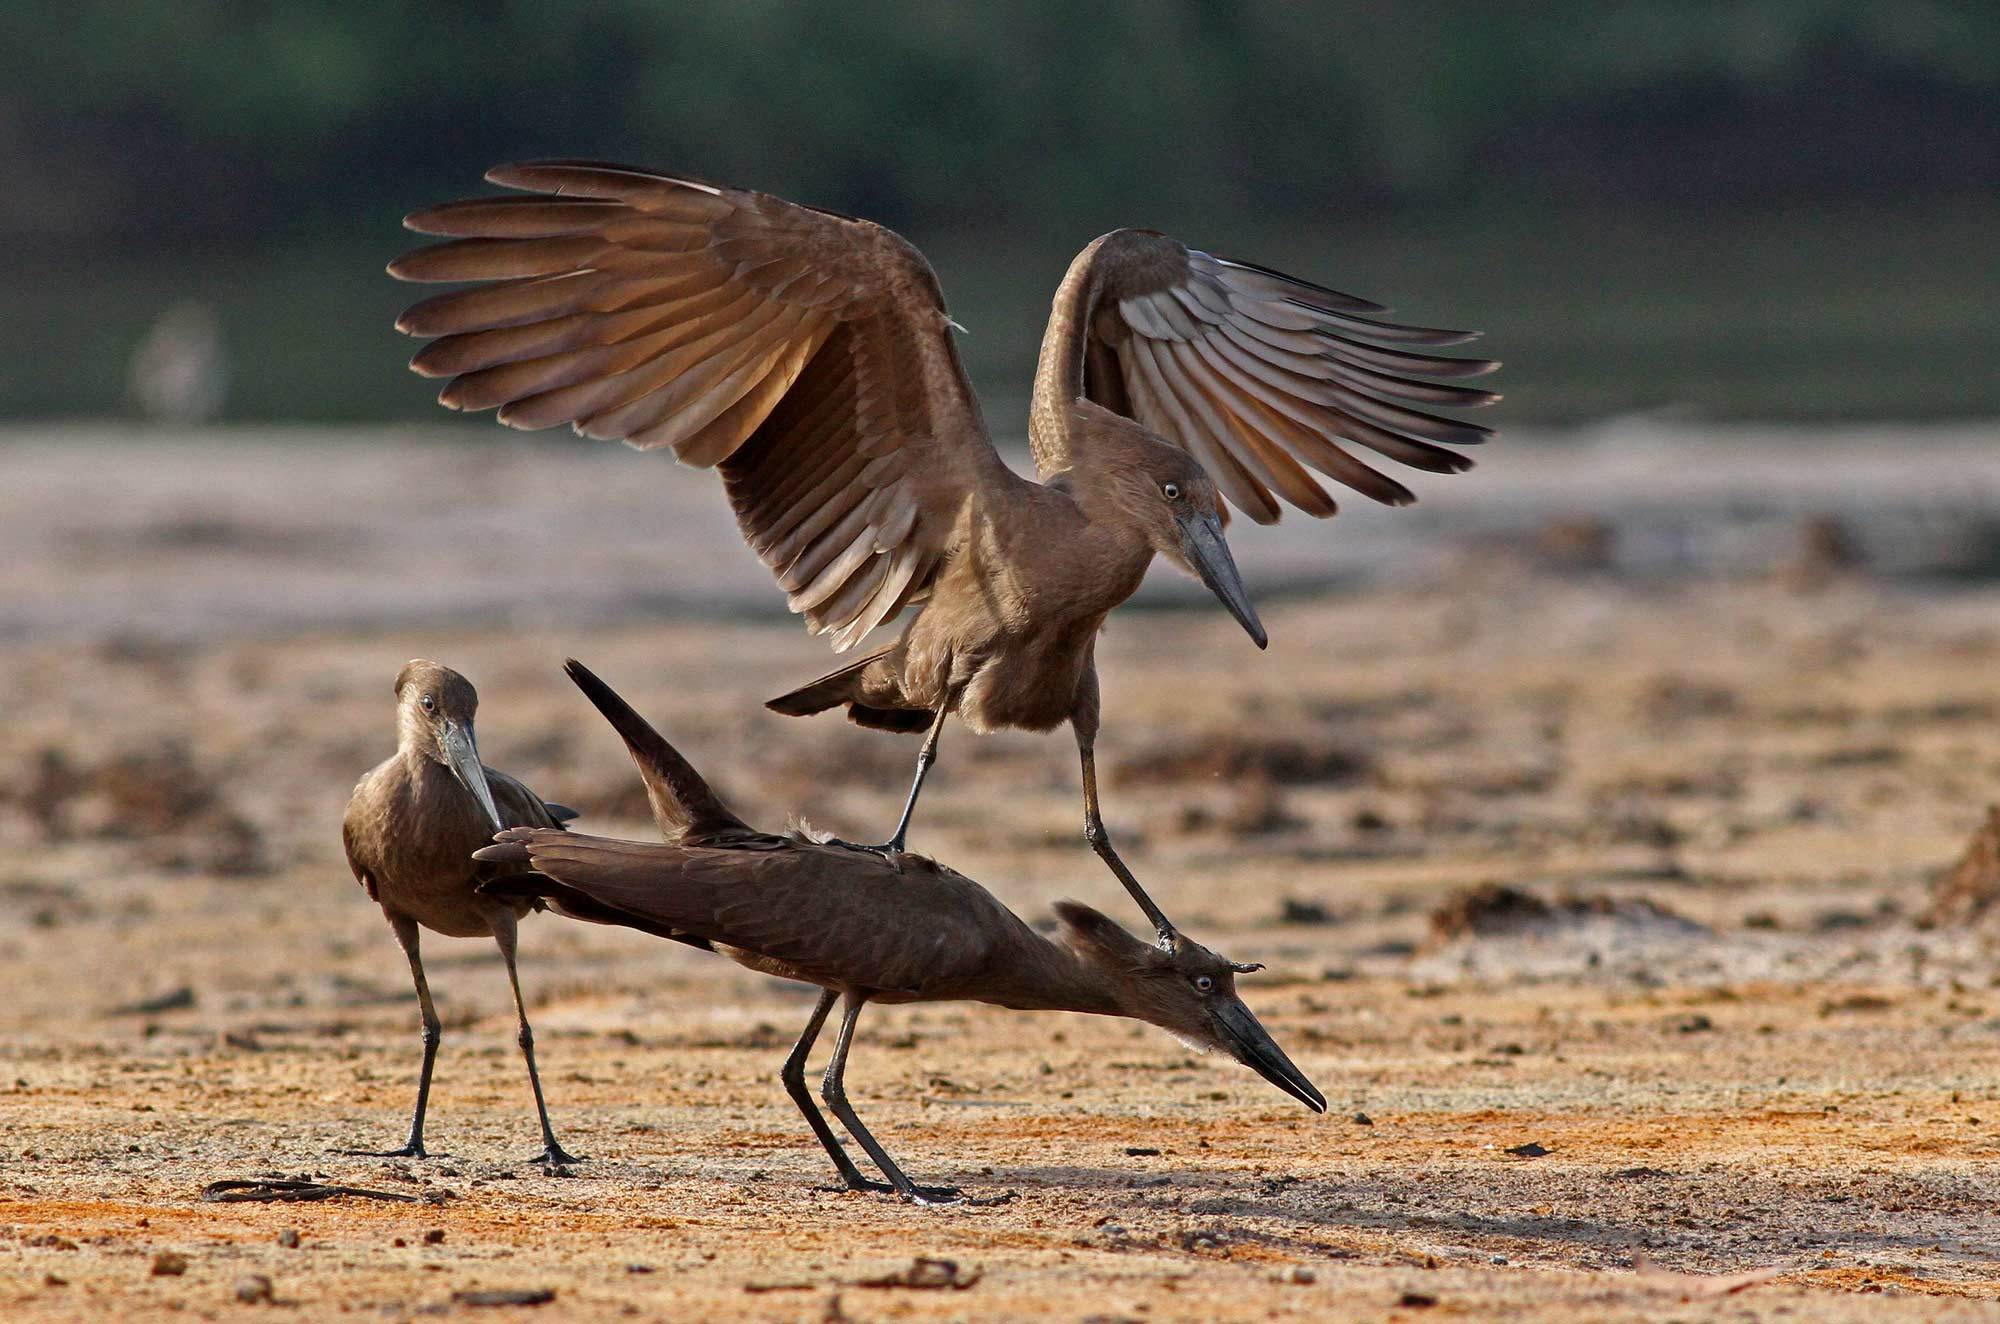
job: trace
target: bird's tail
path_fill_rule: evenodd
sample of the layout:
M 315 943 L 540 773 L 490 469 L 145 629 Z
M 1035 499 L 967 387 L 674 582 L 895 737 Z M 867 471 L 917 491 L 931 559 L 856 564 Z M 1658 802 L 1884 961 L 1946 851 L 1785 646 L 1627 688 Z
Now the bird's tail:
M 789 716 L 807 716 L 845 705 L 850 720 L 861 726 L 890 731 L 920 732 L 928 728 L 933 716 L 925 710 L 878 707 L 864 702 L 861 696 L 861 686 L 866 668 L 894 651 L 894 644 L 766 702 L 768 710 Z
M 892 651 L 892 645 L 820 677 L 794 690 L 767 701 L 765 706 L 770 710 L 787 716 L 805 716 L 819 713 L 838 706 L 859 701 L 859 686 L 865 669 Z
M 752 832 L 747 825 L 724 805 L 705 780 L 679 752 L 610 687 L 576 659 L 566 659 L 564 670 L 623 738 L 644 782 L 655 820 L 666 840 L 672 843 L 690 835 L 700 837 Z

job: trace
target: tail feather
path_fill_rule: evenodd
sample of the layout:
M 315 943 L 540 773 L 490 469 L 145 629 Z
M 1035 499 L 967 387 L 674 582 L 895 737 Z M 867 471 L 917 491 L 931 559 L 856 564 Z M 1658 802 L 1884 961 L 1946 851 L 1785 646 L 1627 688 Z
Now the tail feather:
M 807 716 L 845 705 L 849 720 L 863 727 L 900 732 L 920 732 L 926 730 L 932 721 L 932 714 L 926 710 L 889 708 L 863 702 L 859 684 L 866 668 L 893 650 L 892 645 L 768 701 L 765 706 L 770 710 L 788 716 Z
M 893 650 L 891 645 L 814 680 L 794 690 L 767 701 L 766 706 L 769 710 L 788 716 L 808 716 L 839 706 L 858 702 L 858 683 L 863 670 Z
M 565 671 L 624 740 L 643 778 L 655 821 L 669 843 L 691 835 L 703 837 L 752 831 L 719 798 L 691 764 L 607 684 L 575 659 L 565 661 Z

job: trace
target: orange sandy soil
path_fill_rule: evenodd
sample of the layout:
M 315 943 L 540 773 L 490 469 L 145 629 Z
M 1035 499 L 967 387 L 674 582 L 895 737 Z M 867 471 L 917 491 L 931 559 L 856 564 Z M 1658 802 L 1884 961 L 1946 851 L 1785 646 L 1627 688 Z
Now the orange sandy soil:
M 756 702 L 824 666 L 824 651 L 786 624 L 581 631 L 536 627 L 179 644 L 132 636 L 78 647 L 5 646 L 0 731 L 0 1319 L 407 1315 L 690 1320 L 1935 1320 L 2000 1316 L 2000 1002 L 1984 937 L 1916 927 L 1928 880 L 1954 858 L 2000 784 L 2000 593 L 1919 594 L 1851 584 L 1804 597 L 1753 584 L 1661 588 L 1466 574 L 1457 584 L 1272 604 L 1263 657 L 1218 613 L 1123 613 L 1104 642 L 1108 816 L 1137 869 L 1191 934 L 1269 971 L 1244 980 L 1246 996 L 1332 1104 L 1316 1118 L 1232 1062 L 1196 1057 L 1148 1026 L 955 1005 L 869 1010 L 849 1077 L 857 1108 L 914 1176 L 1011 1202 L 932 1210 L 830 1189 L 831 1170 L 776 1081 L 811 996 L 694 951 L 546 916 L 524 927 L 523 965 L 559 1135 L 588 1160 L 556 1177 L 525 1164 L 536 1140 L 501 968 L 489 944 L 430 938 L 429 969 L 447 1021 L 424 1163 L 340 1155 L 400 1141 L 417 1065 L 416 1016 L 400 954 L 339 858 L 337 820 L 352 780 L 389 746 L 392 675 L 413 654 L 452 662 L 480 685 L 483 752 L 608 833 L 649 832 L 623 750 L 556 670 L 566 652 L 584 657 L 673 735 L 753 821 L 799 812 L 852 837 L 878 833 L 892 815 L 914 742 L 764 714 Z M 1065 736 L 974 738 L 952 729 L 914 838 L 1032 916 L 1069 894 L 1137 919 L 1080 841 L 1073 755 Z M 1600 903 L 1515 936 L 1437 936 L 1427 916 L 1457 889 L 1489 881 Z M 308 1175 L 434 1199 L 434 1203 L 204 1204 L 211 1180 Z M 865 1286 L 921 1256 L 957 1261 L 958 1290 Z M 548 1288 L 551 1305 L 484 1309 L 452 1301 L 458 1291 Z M 246 1274 L 269 1276 L 276 1306 L 235 1299 Z M 152 1273 L 163 1251 L 187 1257 L 183 1275 Z M 178 1008 L 128 1008 L 185 989 Z

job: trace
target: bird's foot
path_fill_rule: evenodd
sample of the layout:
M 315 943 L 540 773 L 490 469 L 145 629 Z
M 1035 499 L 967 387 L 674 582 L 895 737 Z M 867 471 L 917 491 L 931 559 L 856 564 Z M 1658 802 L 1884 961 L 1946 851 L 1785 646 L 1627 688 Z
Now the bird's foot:
M 551 1140 L 542 1152 L 529 1158 L 525 1162 L 551 1170 L 560 1167 L 565 1167 L 581 1163 L 583 1159 L 568 1153 L 557 1143 Z
M 945 1207 L 962 1205 L 969 1207 L 990 1207 L 1008 1203 L 1018 1198 L 1018 1192 L 1009 1190 L 993 1196 L 969 1196 L 960 1188 L 949 1186 L 914 1186 L 908 1191 L 898 1192 L 904 1200 L 925 1207 Z
M 420 1141 L 413 1140 L 398 1149 L 385 1151 L 375 1151 L 359 1149 L 344 1149 L 335 1151 L 341 1155 L 357 1157 L 426 1159 L 431 1156 Z
M 939 1207 L 955 1205 L 968 1202 L 961 1188 L 946 1186 L 912 1186 L 909 1190 L 898 1192 L 902 1199 L 922 1207 Z
M 894 841 L 877 844 L 868 844 L 852 842 L 836 837 L 830 837 L 824 844 L 831 845 L 878 855 L 888 862 L 894 864 L 898 855 L 904 854 L 904 844 L 899 841 Z
M 973 1207 L 989 1207 L 1010 1202 L 1018 1198 L 1018 1192 L 1010 1190 L 995 1196 L 985 1197 L 967 1196 L 962 1189 L 951 1186 L 929 1186 L 911 1185 L 905 1190 L 885 1182 L 858 1176 L 847 1180 L 846 1185 L 840 1188 L 828 1187 L 818 1188 L 826 1190 L 842 1190 L 880 1194 L 893 1194 L 905 1201 L 923 1207 L 947 1207 L 961 1204 Z

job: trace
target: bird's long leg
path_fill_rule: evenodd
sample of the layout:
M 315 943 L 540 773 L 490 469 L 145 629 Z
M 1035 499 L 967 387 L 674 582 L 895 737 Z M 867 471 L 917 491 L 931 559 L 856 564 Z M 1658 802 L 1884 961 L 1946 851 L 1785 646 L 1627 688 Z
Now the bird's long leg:
M 554 1136 L 536 1066 L 533 1035 L 526 1011 L 516 966 L 517 922 L 511 910 L 501 909 L 490 917 L 495 939 L 503 957 L 517 1010 L 518 1022 L 518 1042 L 524 1056 L 545 1147 L 542 1153 L 527 1161 L 550 1167 L 576 1163 L 579 1159 L 563 1150 Z
M 879 845 L 859 846 L 889 857 L 904 851 L 908 832 L 920 794 L 929 772 L 935 764 L 943 726 L 953 706 L 948 700 L 937 709 L 919 753 L 914 777 L 895 831 L 889 840 Z
M 952 705 L 947 701 L 938 708 L 919 753 L 913 781 L 896 828 L 887 845 L 890 850 L 900 852 L 904 850 L 908 830 L 924 783 L 936 760 L 942 730 Z
M 834 990 L 824 990 L 810 1019 L 783 1067 L 781 1078 L 788 1093 L 807 1121 L 849 1189 L 885 1192 L 895 1189 L 885 1183 L 866 1178 L 857 1168 L 814 1103 L 805 1081 L 804 1070 L 809 1053 L 839 995 Z
M 1161 947 L 1173 948 L 1176 929 L 1139 883 L 1113 847 L 1100 814 L 1093 745 L 1080 735 L 1078 740 L 1084 801 L 1086 841 L 1119 880 L 1157 930 Z
M 846 994 L 843 1018 L 837 1033 L 836 1043 L 822 1083 L 822 1096 L 829 1108 L 887 1178 L 897 1194 L 906 1200 L 922 1204 L 952 1203 L 961 1199 L 961 1193 L 954 1188 L 918 1187 L 907 1177 L 859 1120 L 848 1101 L 844 1087 L 844 1074 L 855 1025 L 866 998 L 864 994 Z
M 343 1152 L 359 1156 L 424 1158 L 428 1156 L 423 1143 L 423 1130 L 435 1059 L 441 1038 L 441 1022 L 436 1012 L 420 957 L 420 929 L 415 921 L 396 912 L 384 912 L 408 959 L 420 1007 L 423 1051 L 418 1089 L 408 1139 L 403 1147 L 389 1151 L 348 1150 Z

